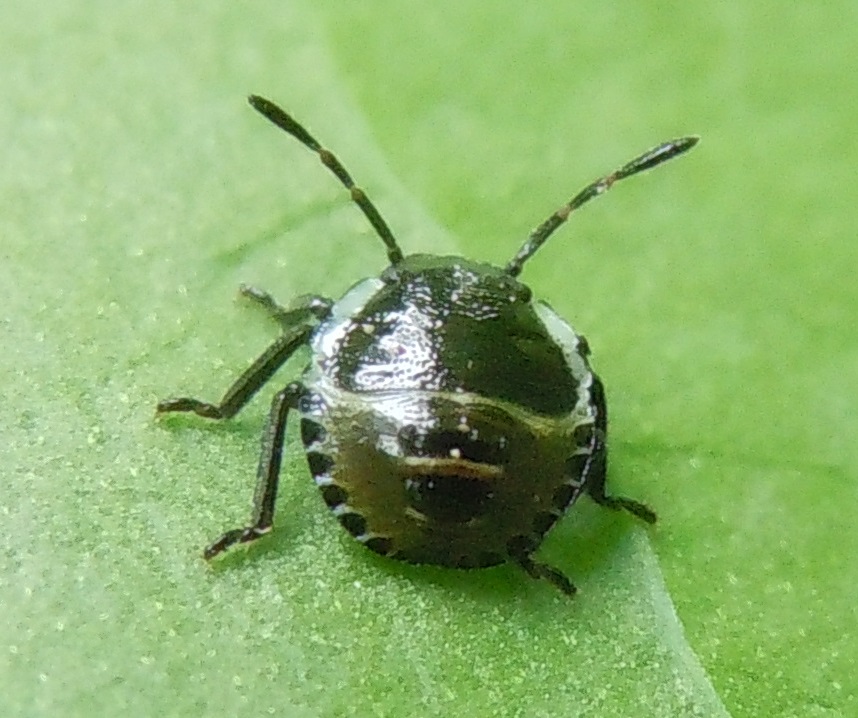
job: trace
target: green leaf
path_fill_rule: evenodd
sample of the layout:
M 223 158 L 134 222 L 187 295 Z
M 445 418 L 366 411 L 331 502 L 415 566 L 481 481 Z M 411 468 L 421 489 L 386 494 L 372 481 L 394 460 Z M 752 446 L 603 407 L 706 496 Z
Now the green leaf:
M 854 10 L 844 2 L 793 10 L 768 2 L 744 8 L 533 5 L 389 4 L 221 3 L 192 8 L 164 2 L 68 2 L 45 6 L 12 2 L 0 30 L 6 58 L 0 123 L 6 139 L 0 197 L 4 481 L 0 597 L 0 709 L 3 715 L 237 715 L 808 716 L 853 715 L 856 707 L 855 494 L 858 377 L 854 146 L 848 143 L 856 111 L 852 69 Z M 508 566 L 472 572 L 402 565 L 370 555 L 336 526 L 309 479 L 297 435 L 290 430 L 274 535 L 209 566 L 199 552 L 217 533 L 246 519 L 262 422 L 271 393 L 302 369 L 297 359 L 237 419 L 219 424 L 179 416 L 154 421 L 157 400 L 185 393 L 215 400 L 277 330 L 234 295 L 242 280 L 268 289 L 284 301 L 307 291 L 334 296 L 384 266 L 384 247 L 315 157 L 252 112 L 242 98 L 252 91 L 281 102 L 333 149 L 379 206 L 405 248 L 505 262 L 530 230 L 585 183 L 663 139 L 696 131 L 701 146 L 683 159 L 628 182 L 573 219 L 528 265 L 522 278 L 588 336 L 612 406 L 610 487 L 653 504 L 661 518 L 654 531 L 582 501 L 551 535 L 539 554 L 573 576 L 581 592 L 573 601 Z

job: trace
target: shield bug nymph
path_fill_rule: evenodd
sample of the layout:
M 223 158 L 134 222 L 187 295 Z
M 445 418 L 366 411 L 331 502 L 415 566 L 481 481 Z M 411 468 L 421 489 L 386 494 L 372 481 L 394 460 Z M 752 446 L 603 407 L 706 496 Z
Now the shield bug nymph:
M 379 276 L 358 281 L 338 302 L 312 295 L 283 308 L 266 292 L 243 286 L 242 292 L 265 308 L 283 329 L 279 338 L 236 380 L 217 405 L 188 397 L 160 401 L 156 412 L 192 412 L 208 419 L 228 419 L 237 413 L 295 351 L 308 344 L 311 358 L 301 378 L 275 394 L 263 435 L 252 518 L 247 526 L 227 531 L 203 552 L 209 560 L 234 544 L 256 540 L 271 531 L 287 417 L 297 414 L 309 467 L 327 505 L 350 534 L 376 553 L 406 561 L 472 569 L 512 561 L 533 577 L 546 579 L 569 595 L 576 590 L 564 573 L 532 557 L 546 533 L 584 491 L 604 507 L 621 508 L 652 524 L 656 514 L 642 502 L 606 495 L 607 417 L 603 385 L 590 366 L 588 343 L 544 302 L 533 300 L 529 288 L 516 279 L 525 263 L 572 212 L 619 181 L 679 155 L 697 144 L 696 136 L 666 141 L 587 186 L 533 230 L 517 254 L 502 268 L 453 256 L 404 255 L 382 215 L 337 159 L 285 111 L 262 97 L 250 96 L 251 106 L 314 152 L 346 188 L 386 246 L 389 265 Z

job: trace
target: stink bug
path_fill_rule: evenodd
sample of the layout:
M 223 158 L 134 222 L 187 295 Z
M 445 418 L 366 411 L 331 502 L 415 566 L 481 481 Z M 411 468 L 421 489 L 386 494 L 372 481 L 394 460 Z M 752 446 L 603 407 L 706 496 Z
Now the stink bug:
M 227 419 L 235 415 L 297 349 L 309 345 L 311 357 L 301 379 L 275 394 L 263 436 L 252 518 L 247 526 L 227 531 L 204 551 L 209 560 L 236 543 L 252 542 L 271 531 L 287 418 L 297 413 L 309 468 L 326 504 L 350 534 L 376 553 L 410 562 L 474 569 L 513 561 L 532 577 L 546 579 L 568 595 L 576 590 L 564 573 L 532 557 L 546 533 L 584 491 L 601 505 L 626 510 L 651 524 L 657 519 L 653 511 L 639 501 L 605 494 L 607 417 L 603 385 L 590 366 L 588 343 L 544 302 L 533 300 L 530 289 L 516 279 L 524 264 L 577 208 L 611 188 L 615 182 L 653 167 L 692 148 L 698 138 L 686 137 L 665 142 L 587 186 L 534 230 L 515 256 L 502 268 L 453 256 L 404 255 L 385 220 L 336 157 L 279 106 L 259 96 L 250 96 L 251 107 L 313 151 L 345 187 L 386 246 L 389 265 L 379 276 L 358 281 L 338 302 L 311 295 L 284 309 L 266 292 L 243 286 L 243 293 L 266 309 L 282 328 L 281 336 L 235 381 L 217 405 L 191 398 L 170 398 L 157 404 L 157 413 L 190 412 L 209 419 Z

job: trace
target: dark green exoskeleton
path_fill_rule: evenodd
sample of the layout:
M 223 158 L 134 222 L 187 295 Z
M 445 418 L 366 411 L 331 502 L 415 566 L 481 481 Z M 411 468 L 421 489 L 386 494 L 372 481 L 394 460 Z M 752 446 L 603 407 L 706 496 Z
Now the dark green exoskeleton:
M 545 303 L 533 300 L 530 289 L 516 279 L 524 264 L 575 209 L 609 189 L 615 182 L 655 166 L 692 148 L 696 136 L 667 141 L 587 186 L 537 227 L 504 269 L 452 256 L 404 255 L 384 219 L 337 159 L 282 109 L 262 97 L 251 96 L 250 105 L 313 151 L 344 185 L 385 244 L 390 265 L 379 277 L 361 280 L 337 302 L 314 296 L 303 298 L 286 310 L 264 292 L 244 286 L 243 293 L 263 306 L 282 327 L 282 334 L 234 383 L 217 405 L 186 397 L 160 401 L 156 412 L 192 412 L 211 420 L 233 417 L 296 350 L 309 344 L 312 358 L 301 379 L 275 394 L 262 440 L 253 514 L 248 526 L 228 531 L 204 551 L 208 560 L 236 543 L 253 541 L 271 531 L 287 416 L 297 411 L 309 467 L 327 505 L 352 536 L 377 553 L 405 561 L 465 568 L 486 567 L 512 560 L 534 578 L 545 578 L 569 595 L 575 587 L 562 572 L 532 558 L 547 531 L 584 491 L 603 506 L 625 509 L 651 524 L 657 517 L 644 503 L 605 494 L 607 413 L 603 385 L 589 366 L 587 342 Z

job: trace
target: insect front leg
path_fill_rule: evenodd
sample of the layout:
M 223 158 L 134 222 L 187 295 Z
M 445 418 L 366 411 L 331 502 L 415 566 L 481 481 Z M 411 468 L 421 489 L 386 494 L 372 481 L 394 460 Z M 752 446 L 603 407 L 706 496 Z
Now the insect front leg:
M 304 323 L 313 319 L 322 320 L 328 317 L 333 304 L 332 300 L 316 295 L 309 294 L 298 297 L 287 307 L 280 305 L 267 291 L 245 284 L 241 284 L 239 290 L 242 295 L 254 301 L 266 311 L 273 320 L 280 324 L 284 331 L 288 331 L 297 324 Z
M 273 520 L 282 456 L 283 444 L 289 409 L 295 409 L 305 391 L 303 386 L 297 382 L 291 384 L 274 396 L 266 425 L 263 432 L 252 516 L 248 525 L 228 531 L 204 550 L 204 558 L 210 559 L 221 553 L 236 543 L 246 543 L 254 541 L 271 531 Z

